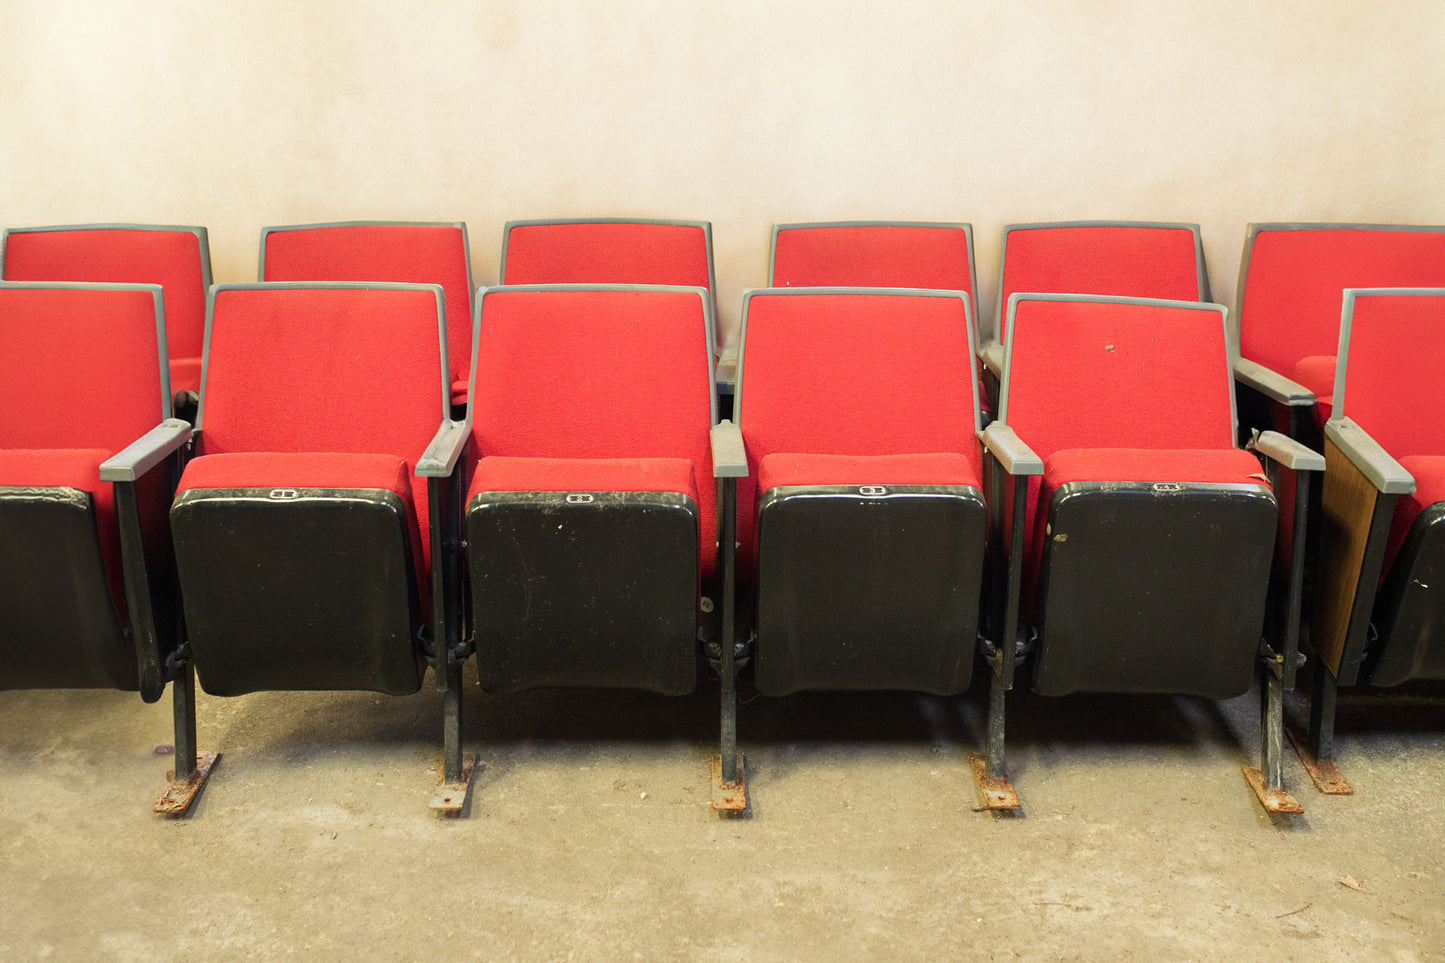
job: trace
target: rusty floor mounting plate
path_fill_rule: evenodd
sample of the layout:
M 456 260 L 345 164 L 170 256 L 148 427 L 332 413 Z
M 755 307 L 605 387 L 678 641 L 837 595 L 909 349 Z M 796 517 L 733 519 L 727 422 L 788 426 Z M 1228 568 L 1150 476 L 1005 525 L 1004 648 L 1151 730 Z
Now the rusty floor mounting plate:
M 1273 814 L 1296 815 L 1304 813 L 1304 808 L 1288 790 L 1282 787 L 1270 788 L 1265 786 L 1261 770 L 1257 767 L 1242 767 L 1244 776 L 1266 810 Z
M 721 756 L 714 756 L 711 763 L 712 783 L 712 795 L 711 804 L 713 810 L 722 813 L 741 813 L 747 810 L 748 804 L 745 764 L 745 757 L 739 756 L 737 762 L 737 778 L 735 782 L 723 783 L 721 773 Z
M 1021 806 L 1011 781 L 1007 776 L 997 777 L 988 774 L 987 759 L 982 754 L 970 754 L 969 759 L 973 777 L 982 797 L 984 810 L 1019 810 Z
M 1317 789 L 1323 794 L 1338 795 L 1346 795 L 1354 793 L 1351 785 L 1333 760 L 1317 760 L 1308 748 L 1306 740 L 1287 730 L 1288 737 L 1300 760 Z
M 152 808 L 155 813 L 171 817 L 180 817 L 185 815 L 202 789 L 214 766 L 220 759 L 221 753 L 197 752 L 196 766 L 188 779 L 176 781 L 174 770 L 168 771 L 167 777 L 170 781 L 168 788 L 157 800 Z
M 439 779 L 437 788 L 429 804 L 430 810 L 438 814 L 453 815 L 460 813 L 465 805 L 474 773 L 478 765 L 474 753 L 464 753 L 462 757 L 462 771 L 460 781 L 451 783 L 445 782 L 444 773 Z

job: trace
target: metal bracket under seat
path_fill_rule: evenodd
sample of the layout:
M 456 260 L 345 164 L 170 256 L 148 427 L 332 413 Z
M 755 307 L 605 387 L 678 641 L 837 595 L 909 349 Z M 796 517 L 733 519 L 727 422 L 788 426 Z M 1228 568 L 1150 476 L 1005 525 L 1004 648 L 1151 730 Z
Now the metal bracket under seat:
M 438 781 L 437 787 L 429 803 L 429 809 L 438 815 L 449 816 L 460 814 L 466 804 L 473 777 L 476 772 L 485 768 L 484 764 L 478 762 L 474 753 L 463 753 L 460 778 L 454 781 L 447 781 L 444 770 Z
M 748 809 L 747 783 L 744 756 L 739 755 L 736 762 L 737 770 L 735 779 L 731 781 L 723 781 L 721 756 L 713 756 L 711 762 L 712 784 L 711 806 L 714 811 L 731 816 L 740 815 Z
M 153 811 L 158 814 L 173 818 L 183 817 L 189 810 L 203 788 L 213 768 L 221 757 L 220 753 L 197 751 L 195 767 L 187 778 L 177 780 L 174 769 L 168 771 L 167 777 L 170 781 L 167 788 L 154 804 Z

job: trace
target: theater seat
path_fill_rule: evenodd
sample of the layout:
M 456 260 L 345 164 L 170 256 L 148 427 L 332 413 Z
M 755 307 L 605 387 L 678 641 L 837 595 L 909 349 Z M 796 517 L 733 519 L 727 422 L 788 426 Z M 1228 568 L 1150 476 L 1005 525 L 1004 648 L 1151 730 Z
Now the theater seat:
M 984 508 L 970 348 L 968 303 L 964 295 L 877 289 L 772 288 L 747 293 L 738 425 L 748 452 L 749 476 L 738 497 L 742 571 L 752 572 L 755 595 L 755 681 L 768 697 L 819 689 L 900 689 L 947 693 L 961 692 L 971 680 L 984 546 Z
M 466 497 L 467 577 L 472 601 L 468 630 L 483 690 L 502 694 L 540 687 L 631 688 L 678 696 L 695 689 L 700 585 L 717 577 L 719 554 L 715 485 L 708 437 L 716 414 L 707 336 L 711 300 L 697 286 L 505 285 L 483 290 L 478 299 L 478 334 L 471 429 L 478 460 Z
M 1246 430 L 1275 428 L 1317 446 L 1323 425 L 1330 416 L 1343 289 L 1350 288 L 1445 286 L 1445 226 L 1257 223 L 1249 225 L 1242 254 L 1237 316 L 1239 356 L 1234 372 L 1238 383 L 1241 421 Z
M 1445 367 L 1445 287 L 1345 289 L 1330 417 L 1324 426 L 1326 467 L 1323 485 L 1318 569 L 1311 625 L 1311 643 L 1317 654 L 1308 745 L 1296 744 L 1318 788 L 1328 793 L 1349 793 L 1350 786 L 1334 761 L 1333 732 L 1335 703 L 1338 685 L 1394 686 L 1412 680 L 1445 680 L 1445 487 L 1445 397 L 1439 378 Z
M 1264 776 L 1255 770 L 1251 779 L 1268 809 L 1290 813 L 1299 807 L 1282 787 L 1278 755 L 1283 691 L 1293 683 L 1300 570 L 1296 565 L 1270 579 L 1282 530 L 1273 477 L 1281 471 L 1322 467 L 1318 456 L 1274 433 L 1256 448 L 1271 459 L 1266 470 L 1252 453 L 1237 449 L 1224 308 L 1201 303 L 1114 297 L 1014 294 L 1009 301 L 1004 379 L 998 432 L 1009 432 L 1038 458 L 1037 471 L 1014 471 L 1016 493 L 1028 483 L 1023 526 L 1009 530 L 1026 534 L 1019 613 L 1030 639 L 1029 677 L 1035 691 L 1051 697 L 1077 692 L 1173 693 L 1223 699 L 1243 694 L 1259 661 L 1265 665 Z M 1282 615 L 1265 619 L 1272 588 Z M 1295 502 L 1286 514 L 1298 519 L 1304 503 Z
M 437 284 L 444 289 L 448 324 L 447 347 L 450 369 L 454 374 L 452 404 L 464 407 L 467 399 L 467 375 L 470 369 L 472 278 L 466 224 L 457 222 L 355 221 L 336 223 L 275 226 L 262 228 L 258 279 L 263 282 L 320 281 L 375 282 Z
M 695 286 L 706 289 L 709 298 L 708 340 L 715 357 L 719 348 L 712 325 L 717 310 L 711 222 L 703 221 L 605 217 L 593 218 L 514 220 L 505 224 L 500 277 L 503 285 L 560 284 L 599 284 Z
M 7 229 L 0 238 L 0 278 L 16 281 L 57 281 L 156 284 L 163 288 L 169 390 L 194 393 L 199 389 L 206 292 L 212 281 L 207 231 L 204 227 L 176 227 L 127 224 L 77 225 Z M 182 400 L 193 406 L 194 397 Z
M 751 660 L 758 692 L 772 697 L 810 690 L 908 690 L 952 695 L 969 687 L 977 648 L 987 525 L 969 300 L 965 293 L 887 288 L 800 288 L 752 290 L 746 294 L 737 417 L 749 467 L 737 497 L 741 568 L 754 590 Z
M 446 417 L 452 381 L 441 345 L 447 333 L 443 290 L 439 285 L 301 282 L 217 286 L 211 291 L 207 359 L 195 455 L 187 465 L 170 511 L 191 657 L 204 690 L 220 697 L 267 690 L 366 690 L 401 696 L 418 690 L 428 661 L 436 667 L 439 684 L 460 685 L 448 670 L 447 614 L 456 592 L 444 585 L 442 559 L 449 521 L 448 481 L 457 453 L 438 458 L 439 447 L 461 435 Z M 460 734 L 447 733 L 448 757 Z
M 0 290 L 0 482 L 0 688 L 113 688 L 142 691 L 149 702 L 160 696 L 159 681 L 149 673 L 143 681 L 137 649 L 160 633 L 172 644 L 173 595 L 170 591 L 164 514 L 174 452 L 189 434 L 186 424 L 172 418 L 166 379 L 162 294 L 160 286 L 40 282 L 2 282 Z M 130 465 L 131 478 L 113 486 L 108 469 Z M 141 457 L 153 460 L 156 471 L 136 464 Z

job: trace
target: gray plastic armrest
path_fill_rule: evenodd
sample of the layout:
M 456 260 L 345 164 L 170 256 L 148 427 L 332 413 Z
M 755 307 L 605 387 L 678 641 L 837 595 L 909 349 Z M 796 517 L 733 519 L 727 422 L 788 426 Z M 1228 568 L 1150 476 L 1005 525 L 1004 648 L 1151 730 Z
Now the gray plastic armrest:
M 984 344 L 980 350 L 980 356 L 985 368 L 996 376 L 1001 378 L 1005 362 L 1004 346 L 998 340 L 990 340 Z
M 456 421 L 448 420 L 443 423 L 417 463 L 416 472 L 417 476 L 445 478 L 451 475 L 470 435 L 470 425 L 465 421 Z
M 171 418 L 162 422 L 126 448 L 101 464 L 99 471 L 100 480 L 110 482 L 133 482 L 185 445 L 191 439 L 191 425 L 184 420 Z
M 1300 471 L 1324 471 L 1326 466 L 1323 455 L 1278 432 L 1270 430 L 1258 434 L 1248 445 L 1249 449 L 1259 453 L 1288 469 Z
M 1036 453 L 1016 435 L 1013 429 L 998 423 L 992 423 L 981 434 L 981 441 L 1010 475 L 1042 475 L 1044 470 L 1043 462 Z
M 747 477 L 748 471 L 746 452 L 740 429 L 729 420 L 726 419 L 711 427 L 710 434 L 714 478 L 738 478 Z
M 1316 398 L 1314 393 L 1296 382 L 1257 362 L 1241 358 L 1235 361 L 1233 372 L 1235 379 L 1260 392 L 1276 402 L 1290 406 L 1307 406 L 1316 403 Z
M 1364 429 L 1347 417 L 1330 418 L 1325 427 L 1325 434 L 1382 494 L 1409 494 L 1415 491 L 1416 485 L 1413 476 L 1407 471 L 1374 440 Z

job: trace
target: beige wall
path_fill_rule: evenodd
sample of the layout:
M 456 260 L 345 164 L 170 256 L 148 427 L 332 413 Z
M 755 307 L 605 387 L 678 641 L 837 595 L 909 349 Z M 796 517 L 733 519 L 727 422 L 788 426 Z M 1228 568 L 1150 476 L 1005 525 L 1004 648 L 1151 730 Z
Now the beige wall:
M 502 222 L 513 217 L 616 214 L 702 218 L 714 221 L 722 327 L 735 337 L 741 291 L 765 283 L 769 224 L 776 220 L 871 218 L 969 220 L 975 225 L 983 304 L 992 310 L 1001 226 L 1011 221 L 1114 218 L 1200 221 L 1217 299 L 1232 305 L 1240 245 L 1248 220 L 1445 221 L 1445 0 L 1035 0 L 772 2 L 466 0 L 0 0 L 0 226 L 109 220 L 204 224 L 210 228 L 216 281 L 253 280 L 262 224 L 366 218 L 466 220 L 478 283 L 496 282 Z

